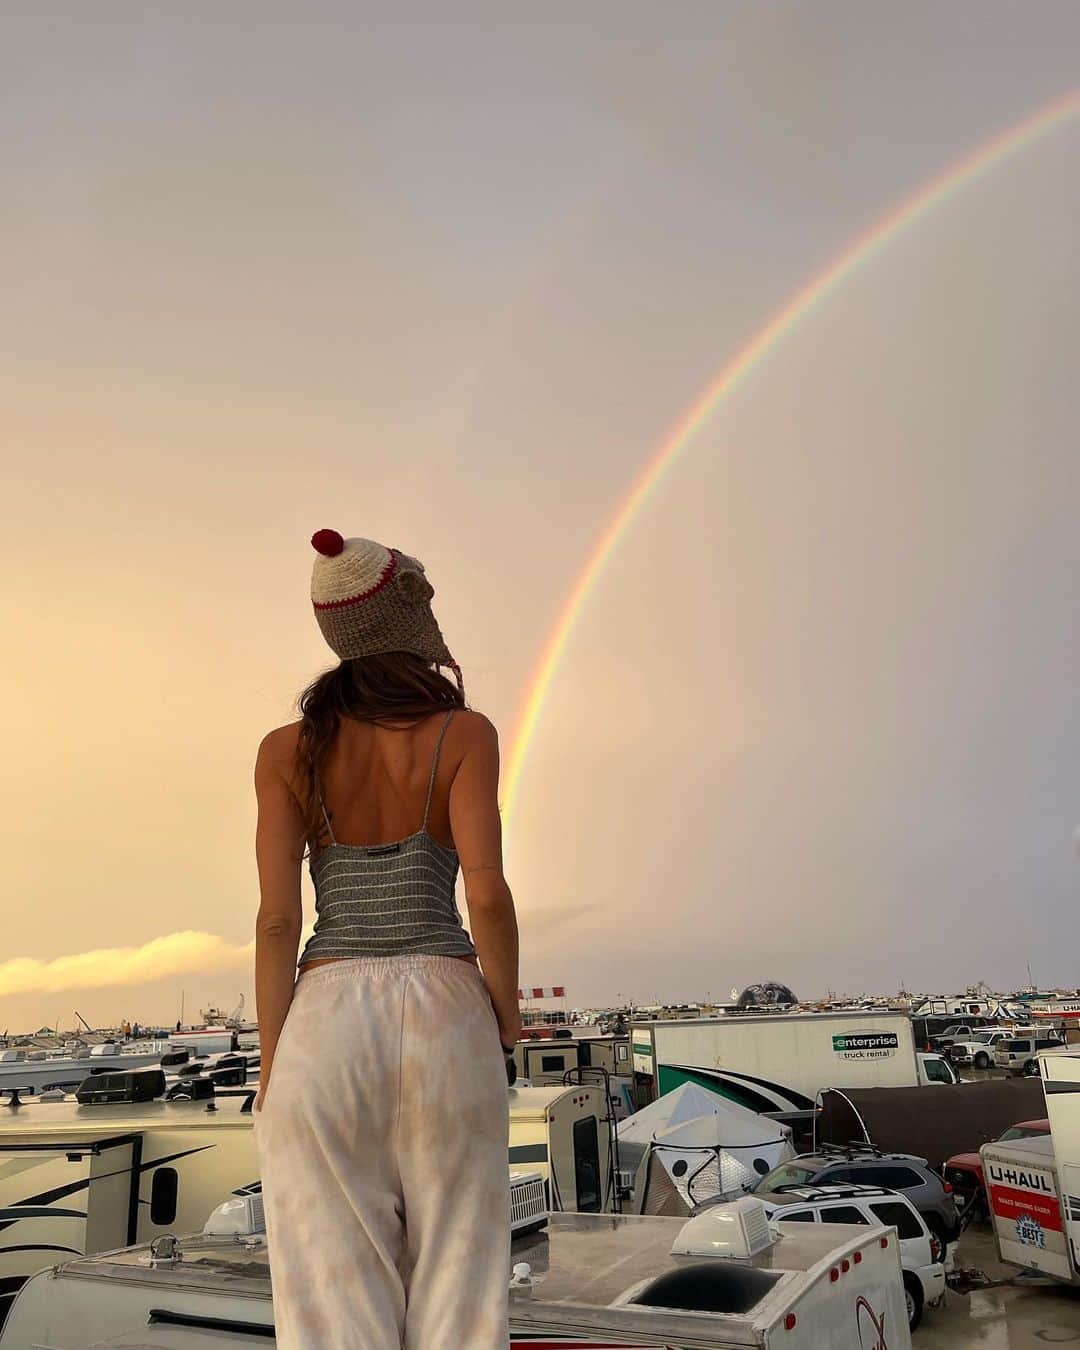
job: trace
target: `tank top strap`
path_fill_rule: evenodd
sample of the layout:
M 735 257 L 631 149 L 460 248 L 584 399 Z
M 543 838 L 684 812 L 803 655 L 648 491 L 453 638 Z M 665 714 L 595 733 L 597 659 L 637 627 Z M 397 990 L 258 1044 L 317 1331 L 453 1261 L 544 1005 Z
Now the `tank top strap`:
M 321 811 L 324 823 L 329 834 L 332 843 L 337 843 L 321 794 L 319 798 Z
M 421 830 L 426 831 L 443 739 L 448 726 L 454 714 L 455 709 L 451 708 L 444 720 L 437 739 L 434 752 Z

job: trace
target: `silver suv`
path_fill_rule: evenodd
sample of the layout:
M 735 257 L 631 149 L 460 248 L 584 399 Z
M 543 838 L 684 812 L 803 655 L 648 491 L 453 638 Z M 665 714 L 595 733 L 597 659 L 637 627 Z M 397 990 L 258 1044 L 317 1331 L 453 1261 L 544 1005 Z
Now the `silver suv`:
M 868 1146 L 837 1147 L 824 1145 L 816 1153 L 800 1155 L 774 1168 L 752 1187 L 752 1193 L 768 1202 L 793 1187 L 847 1184 L 868 1185 L 900 1192 L 908 1198 L 944 1247 L 958 1239 L 960 1228 L 952 1187 L 928 1167 L 926 1159 L 900 1153 L 882 1153 Z
M 1047 1049 L 1058 1049 L 1064 1047 L 1064 1040 L 1059 1034 L 1046 1032 L 1040 1035 L 1024 1035 L 1004 1040 L 995 1045 L 993 1051 L 995 1066 L 1013 1075 L 1037 1076 L 1039 1072 L 1037 1055 L 1039 1051 Z

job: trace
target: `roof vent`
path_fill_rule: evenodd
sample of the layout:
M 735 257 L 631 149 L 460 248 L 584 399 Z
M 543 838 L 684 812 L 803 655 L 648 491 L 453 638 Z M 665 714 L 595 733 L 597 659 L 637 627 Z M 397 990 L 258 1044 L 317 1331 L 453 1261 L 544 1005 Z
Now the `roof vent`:
M 765 1205 L 757 1197 L 746 1196 L 726 1204 L 713 1206 L 698 1216 L 690 1219 L 684 1224 L 671 1248 L 672 1255 L 725 1257 L 747 1259 L 768 1248 L 775 1239 L 770 1229 Z

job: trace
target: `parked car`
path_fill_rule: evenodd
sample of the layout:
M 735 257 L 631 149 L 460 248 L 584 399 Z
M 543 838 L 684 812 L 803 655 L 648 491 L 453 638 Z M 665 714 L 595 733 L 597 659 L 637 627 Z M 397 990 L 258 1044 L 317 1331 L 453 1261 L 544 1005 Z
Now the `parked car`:
M 893 1190 L 871 1185 L 827 1185 L 820 1186 L 794 1186 L 761 1198 L 765 1204 L 769 1219 L 774 1221 L 882 1225 L 895 1227 L 898 1236 L 909 1324 L 913 1330 L 920 1322 L 925 1304 L 935 1304 L 945 1293 L 944 1245 L 928 1226 L 908 1197 Z M 696 1215 L 724 1198 L 719 1196 L 701 1204 L 691 1212 Z
M 955 1064 L 971 1064 L 975 1069 L 986 1070 L 993 1064 L 993 1049 L 1004 1041 L 1017 1038 L 1027 1034 L 1035 1035 L 1034 1028 L 1022 1028 L 983 1030 L 974 1032 L 969 1039 L 954 1040 L 949 1046 L 947 1052 L 949 1058 Z
M 995 1045 L 993 1052 L 995 1065 L 1012 1075 L 1037 1076 L 1039 1072 L 1037 1054 L 1043 1050 L 1068 1050 L 1060 1033 L 1046 1031 L 1040 1035 L 1014 1036 Z
M 970 1219 L 984 1219 L 989 1217 L 989 1207 L 985 1191 L 981 1154 L 977 1151 L 957 1154 L 948 1159 L 943 1170 L 944 1179 L 952 1185 L 958 1212 L 968 1217 L 970 1206 Z M 1007 1142 L 1046 1135 L 1051 1132 L 1048 1118 L 1020 1122 L 1004 1131 L 995 1142 Z
M 928 1167 L 925 1159 L 902 1153 L 882 1153 L 869 1147 L 844 1149 L 825 1146 L 815 1153 L 800 1155 L 774 1168 L 752 1187 L 751 1192 L 767 1202 L 793 1187 L 835 1184 L 869 1185 L 902 1193 L 909 1199 L 944 1247 L 959 1237 L 960 1227 L 952 1187 Z

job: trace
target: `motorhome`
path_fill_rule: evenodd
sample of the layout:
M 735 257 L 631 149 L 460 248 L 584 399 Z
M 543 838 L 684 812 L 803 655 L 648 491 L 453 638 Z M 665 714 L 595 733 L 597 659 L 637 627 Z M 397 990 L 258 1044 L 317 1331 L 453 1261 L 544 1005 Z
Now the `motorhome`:
M 552 1215 L 543 1228 L 527 1221 L 513 1243 L 509 1338 L 514 1347 L 605 1347 L 731 1350 L 865 1350 L 888 1343 L 889 1350 L 911 1350 L 896 1229 L 838 1224 L 769 1223 L 761 1202 L 748 1198 L 694 1219 L 571 1213 Z M 47 1344 L 53 1350 L 148 1350 L 148 1346 L 216 1350 L 265 1345 L 273 1336 L 273 1314 L 265 1232 L 256 1221 L 261 1207 L 239 1196 L 232 1231 L 203 1233 L 73 1261 L 44 1270 L 23 1288 L 0 1337 L 0 1350 Z
M 148 1241 L 169 1231 L 196 1231 L 223 1194 L 257 1180 L 259 1173 L 251 1126 L 252 1085 L 227 1086 L 209 1079 L 173 1086 L 174 1097 L 166 1099 L 163 1072 L 144 1068 L 132 1073 L 97 1075 L 87 1080 L 77 1096 L 60 1094 L 6 1105 L 0 1115 L 0 1207 L 5 1217 L 5 1240 L 0 1252 L 0 1314 L 23 1281 L 50 1260 Z
M 256 1085 L 198 1077 L 173 1084 L 171 1097 L 161 1096 L 164 1074 L 151 1068 L 92 1078 L 79 1091 L 84 1100 L 59 1093 L 6 1107 L 0 1115 L 0 1207 L 8 1219 L 4 1245 L 0 1250 L 0 1317 L 21 1284 L 50 1260 L 126 1246 L 168 1233 L 197 1231 L 221 1195 L 259 1183 L 259 1164 L 250 1115 Z M 541 1174 L 548 1208 L 604 1212 L 619 1206 L 612 1142 L 614 1123 L 602 1086 L 592 1085 L 510 1090 L 509 1166 L 512 1170 L 526 1167 Z
M 933 1082 L 956 1083 L 956 1075 L 941 1056 L 920 1054 L 916 1049 L 910 1020 L 905 1013 L 862 1011 L 734 1016 L 633 1026 L 632 1050 L 635 1079 L 643 1082 L 653 1096 L 662 1095 L 687 1080 L 713 1086 L 697 1070 L 726 1070 L 790 1089 L 812 1101 L 819 1091 L 830 1087 L 918 1086 Z

